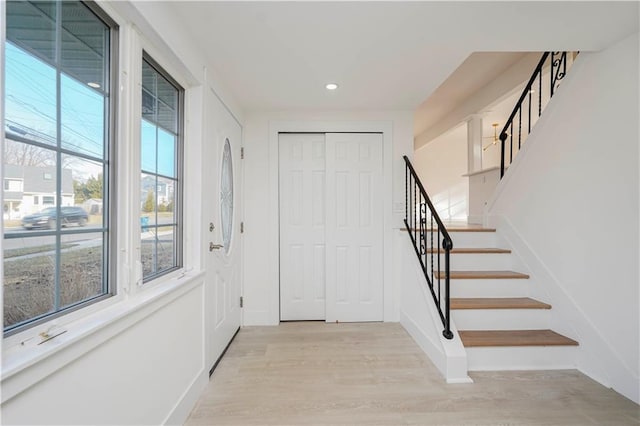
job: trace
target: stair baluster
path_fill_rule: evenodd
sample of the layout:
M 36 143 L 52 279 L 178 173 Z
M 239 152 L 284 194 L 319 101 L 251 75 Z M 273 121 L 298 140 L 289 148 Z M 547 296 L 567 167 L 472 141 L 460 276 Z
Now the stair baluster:
M 542 56 L 501 132 L 499 138 L 501 142 L 501 165 L 500 178 L 504 176 L 505 170 L 513 160 L 514 155 L 518 152 L 514 152 L 514 123 L 517 114 L 517 147 L 519 152 L 522 144 L 531 131 L 533 124 L 532 110 L 531 105 L 532 99 L 532 95 L 537 95 L 538 99 L 538 115 L 535 119 L 541 115 L 543 110 L 543 96 L 546 102 L 554 95 L 561 80 L 565 77 L 568 64 L 568 52 L 545 52 Z M 548 69 L 549 88 L 548 95 L 548 100 L 543 91 L 543 72 L 546 76 L 546 69 Z M 507 163 L 507 151 L 506 140 L 509 139 L 509 154 Z M 526 105 L 527 108 L 523 115 L 523 107 Z M 523 120 L 526 120 L 525 126 L 523 130 Z M 536 91 L 535 86 L 536 80 L 538 82 Z
M 450 252 L 453 247 L 452 241 L 407 156 L 404 156 L 405 164 L 405 215 L 404 222 L 418 258 L 423 272 L 444 327 L 443 336 L 448 339 L 453 339 L 450 318 Z M 429 216 L 429 224 L 427 227 L 427 212 Z M 441 282 L 444 282 L 444 291 L 442 291 Z M 434 286 L 437 279 L 437 292 Z M 445 257 L 441 264 L 441 256 Z

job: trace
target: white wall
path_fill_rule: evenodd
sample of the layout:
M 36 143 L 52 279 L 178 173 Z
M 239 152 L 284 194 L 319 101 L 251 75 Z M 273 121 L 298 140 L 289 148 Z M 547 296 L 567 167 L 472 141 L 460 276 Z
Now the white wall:
M 467 173 L 467 128 L 466 123 L 433 140 L 415 151 L 412 163 L 440 217 L 444 220 L 466 220 L 468 215 L 469 185 L 469 179 L 462 176 Z
M 7 425 L 98 424 L 139 425 L 146 424 L 182 423 L 207 381 L 208 368 L 204 365 L 204 328 L 203 294 L 204 284 L 201 277 L 198 281 L 186 284 L 179 294 L 166 295 L 150 305 L 143 306 L 116 321 L 111 321 L 98 331 L 76 342 L 51 341 L 65 346 L 55 354 L 39 361 L 34 367 L 3 379 L 2 422 Z M 35 370 L 43 377 L 34 382 Z
M 411 156 L 413 149 L 413 112 L 395 112 L 301 112 L 247 113 L 244 131 L 245 158 L 244 163 L 245 213 L 244 256 L 244 296 L 243 325 L 276 325 L 279 320 L 278 235 L 277 207 L 278 203 L 277 184 L 277 145 L 273 140 L 278 130 L 299 131 L 303 129 L 314 129 L 318 131 L 338 132 L 350 129 L 377 131 L 386 129 L 385 142 L 385 154 L 392 170 L 392 179 L 388 180 L 389 186 L 385 191 L 385 234 L 389 244 L 384 250 L 391 250 L 391 228 L 401 226 L 404 210 L 404 166 L 403 155 Z M 385 320 L 398 321 L 399 288 L 393 278 L 392 267 L 385 267 Z
M 488 200 L 492 199 L 495 189 L 500 181 L 500 169 L 496 167 L 469 175 L 469 210 L 468 223 L 479 224 L 483 224 L 485 208 L 487 204 Z
M 216 300 L 205 300 L 206 289 L 211 283 L 208 272 L 203 270 L 204 236 L 202 218 L 203 198 L 216 194 L 202 184 L 202 168 L 208 166 L 202 154 L 203 123 L 213 113 L 203 109 L 203 91 L 213 87 L 237 118 L 243 114 L 195 45 L 175 21 L 174 6 L 165 2 L 99 2 L 120 26 L 120 83 L 118 149 L 118 294 L 104 301 L 4 339 L 2 351 L 2 424 L 113 424 L 126 425 L 183 423 L 207 382 L 210 365 L 206 363 L 205 332 L 208 326 L 205 313 Z M 139 224 L 137 202 L 135 165 L 139 163 L 139 153 L 133 148 L 139 136 L 139 88 L 135 69 L 139 67 L 143 47 L 186 88 L 185 159 L 185 210 L 184 269 L 139 288 L 135 254 L 139 241 Z M 67 332 L 41 345 L 36 345 L 38 332 L 55 322 Z M 36 335 L 23 346 L 19 340 Z
M 527 263 L 536 282 L 535 291 L 553 306 L 553 327 L 579 340 L 577 368 L 638 403 L 640 399 L 639 360 L 640 335 L 639 300 L 639 225 L 638 34 L 628 38 L 598 53 L 581 53 L 497 189 L 497 195 L 488 208 L 492 221 L 497 222 L 516 251 Z

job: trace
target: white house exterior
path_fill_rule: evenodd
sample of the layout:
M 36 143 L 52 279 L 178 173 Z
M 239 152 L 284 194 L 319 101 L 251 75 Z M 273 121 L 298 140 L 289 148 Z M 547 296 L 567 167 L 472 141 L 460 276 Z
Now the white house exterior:
M 5 165 L 4 176 L 4 198 L 3 215 L 4 219 L 19 219 L 23 216 L 37 212 L 48 207 L 56 206 L 56 171 L 54 167 L 42 166 Z M 74 197 L 72 177 L 72 171 L 68 169 L 63 169 L 62 180 L 62 206 L 74 206 Z

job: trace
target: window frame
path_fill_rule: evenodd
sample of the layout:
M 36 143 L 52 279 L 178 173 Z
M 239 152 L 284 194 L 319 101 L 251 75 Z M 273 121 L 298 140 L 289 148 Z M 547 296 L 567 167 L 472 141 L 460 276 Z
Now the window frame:
M 140 57 L 140 82 L 138 104 L 139 111 L 138 124 L 138 134 L 139 138 L 138 149 L 139 154 L 138 161 L 138 178 L 139 190 L 142 186 L 142 168 L 141 164 L 142 156 L 142 121 L 146 120 L 142 114 L 142 75 L 144 62 L 165 79 L 177 90 L 177 113 L 175 163 L 175 185 L 174 204 L 175 226 L 174 244 L 175 250 L 175 264 L 170 268 L 145 276 L 142 264 L 142 225 L 139 226 L 140 233 L 138 239 L 138 243 L 140 248 L 138 260 L 140 264 L 140 284 L 145 287 L 160 278 L 169 276 L 184 267 L 184 215 L 183 211 L 184 205 L 184 162 L 185 100 L 186 90 L 183 85 L 144 48 Z M 142 211 L 138 200 L 136 211 L 137 217 L 141 217 Z M 165 131 L 174 132 L 157 123 L 152 123 Z M 150 174 L 157 178 L 163 176 L 157 173 Z M 157 181 L 155 190 L 157 194 Z M 142 194 L 140 189 L 137 194 Z M 158 153 L 156 146 L 156 158 Z M 156 223 L 155 229 L 159 227 Z
M 117 277 L 118 242 L 117 237 L 117 193 L 116 189 L 117 163 L 119 85 L 120 25 L 106 11 L 93 1 L 76 0 L 84 6 L 109 29 L 109 47 L 105 52 L 109 59 L 107 70 L 109 89 L 105 110 L 104 130 L 106 134 L 105 142 L 107 146 L 104 150 L 104 178 L 103 199 L 108 201 L 108 209 L 104 209 L 104 225 L 99 232 L 103 233 L 103 244 L 107 246 L 103 253 L 102 280 L 103 292 L 98 295 L 62 308 L 54 312 L 45 313 L 6 328 L 3 322 L 3 339 L 26 331 L 41 324 L 46 323 L 115 296 L 118 290 Z M 70 154 L 85 159 L 94 160 L 81 151 L 75 152 L 59 145 L 51 146 L 14 135 L 8 139 L 55 151 L 57 159 Z M 57 73 L 79 81 L 75 75 L 66 71 L 62 63 L 53 63 L 32 49 L 4 38 L 4 43 L 12 43 L 36 58 L 53 67 Z M 55 230 L 40 232 L 36 236 L 54 236 L 58 238 L 66 235 L 61 226 Z M 61 162 L 57 160 L 56 165 L 57 185 L 61 185 Z M 62 209 L 62 194 L 57 194 L 53 204 L 58 210 Z M 36 237 L 35 235 L 20 231 L 12 238 L 19 238 L 25 235 Z M 56 34 L 56 49 L 60 49 L 61 39 Z M 56 0 L 55 3 L 59 14 L 62 0 Z M 55 109 L 58 116 L 62 107 L 58 102 Z M 59 103 L 60 84 L 58 82 L 56 89 Z M 76 233 L 96 233 L 95 229 Z M 44 196 L 38 196 L 44 207 Z M 56 252 L 56 257 L 60 257 L 60 252 Z M 2 136 L 7 139 L 6 131 Z M 6 115 L 5 107 L 2 115 Z M 3 226 L 3 240 L 5 235 Z

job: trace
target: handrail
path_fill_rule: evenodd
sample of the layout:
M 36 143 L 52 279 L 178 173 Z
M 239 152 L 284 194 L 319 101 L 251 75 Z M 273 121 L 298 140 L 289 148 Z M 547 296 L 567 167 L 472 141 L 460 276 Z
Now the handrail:
M 501 155 L 500 178 L 504 176 L 506 164 L 506 140 L 510 137 L 509 164 L 513 161 L 514 151 L 514 120 L 518 115 L 518 150 L 520 150 L 523 139 L 522 119 L 523 107 L 528 96 L 528 101 L 525 105 L 528 107 L 527 120 L 527 127 L 525 137 L 531 132 L 531 128 L 534 123 L 531 112 L 532 108 L 532 95 L 537 92 L 537 106 L 538 114 L 536 120 L 542 114 L 543 106 L 543 97 L 547 101 L 553 96 L 560 80 L 562 80 L 566 74 L 567 68 L 567 51 L 563 52 L 545 52 L 538 63 L 513 110 L 500 133 L 499 139 L 501 140 Z M 543 92 L 543 71 L 548 58 L 550 57 L 549 88 L 549 94 L 547 99 Z M 538 80 L 538 90 L 535 90 L 533 85 Z
M 444 327 L 443 336 L 448 339 L 453 339 L 450 323 L 450 254 L 453 244 L 450 236 L 438 214 L 411 163 L 407 156 L 403 156 L 405 163 L 405 215 L 404 222 L 418 258 Z M 444 294 L 442 294 L 441 281 L 444 281 Z M 445 258 L 441 269 L 441 256 Z M 437 242 L 437 248 L 434 242 L 434 235 Z M 429 226 L 427 229 L 427 218 L 429 218 Z M 442 234 L 442 243 L 439 241 Z

